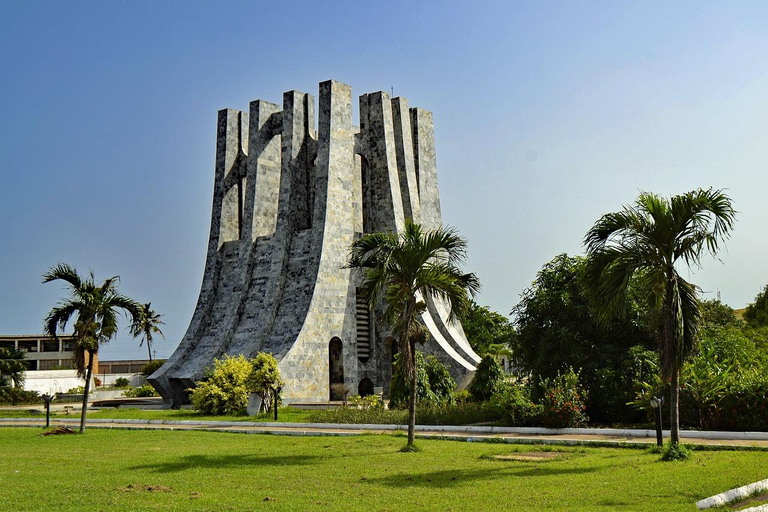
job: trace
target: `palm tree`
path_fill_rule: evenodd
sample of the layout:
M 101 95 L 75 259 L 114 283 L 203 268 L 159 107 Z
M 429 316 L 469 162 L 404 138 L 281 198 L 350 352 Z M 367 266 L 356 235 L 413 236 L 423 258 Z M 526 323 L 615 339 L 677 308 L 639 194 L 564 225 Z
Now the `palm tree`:
M 0 386 L 6 386 L 9 380 L 15 388 L 22 387 L 24 382 L 24 373 L 27 368 L 24 362 L 25 358 L 25 353 L 12 347 L 10 348 L 0 348 Z
M 59 329 L 63 331 L 71 318 L 75 315 L 74 334 L 76 343 L 74 358 L 79 377 L 85 377 L 85 384 L 80 426 L 80 433 L 84 433 L 87 407 L 94 356 L 98 351 L 100 344 L 105 343 L 114 337 L 117 331 L 117 310 L 121 309 L 135 325 L 143 315 L 142 305 L 117 291 L 119 276 L 114 276 L 97 285 L 92 271 L 86 278 L 81 277 L 74 268 L 66 264 L 58 264 L 43 275 L 43 283 L 59 280 L 65 281 L 71 289 L 70 297 L 62 301 L 50 311 L 44 322 L 44 328 L 46 333 L 57 338 Z
M 164 335 L 159 326 L 165 323 L 161 321 L 162 315 L 158 314 L 150 308 L 151 303 L 147 303 L 143 305 L 143 314 L 139 321 L 131 325 L 130 329 L 133 336 L 137 337 L 141 336 L 140 346 L 142 346 L 145 340 L 147 344 L 149 357 L 149 361 L 152 362 L 152 357 L 151 344 L 153 340 L 153 334 L 160 334 L 164 339 Z
M 385 302 L 383 316 L 392 326 L 398 342 L 406 379 L 410 382 L 409 419 L 407 450 L 413 449 L 415 419 L 416 385 L 415 342 L 426 341 L 428 334 L 418 318 L 427 309 L 421 297 L 427 295 L 446 302 L 451 311 L 451 320 L 455 321 L 470 305 L 468 294 L 474 295 L 479 288 L 479 283 L 475 275 L 462 273 L 459 268 L 466 255 L 466 241 L 453 230 L 442 228 L 432 231 L 423 231 L 419 225 L 407 219 L 404 232 L 400 234 L 386 233 L 374 233 L 365 235 L 352 244 L 347 267 L 360 269 L 364 272 L 360 291 L 372 308 L 383 298 Z
M 604 319 L 623 311 L 630 280 L 648 300 L 658 344 L 662 378 L 671 384 L 670 411 L 671 443 L 679 443 L 679 376 L 683 363 L 696 347 L 702 317 L 696 286 L 682 278 L 677 266 L 700 266 L 702 256 L 706 253 L 716 256 L 721 241 L 727 239 L 734 225 L 736 213 L 729 197 L 721 190 L 700 189 L 667 199 L 651 193 L 642 193 L 632 205 L 624 207 L 622 211 L 603 215 L 586 234 L 584 241 L 587 250 L 586 277 L 598 314 Z

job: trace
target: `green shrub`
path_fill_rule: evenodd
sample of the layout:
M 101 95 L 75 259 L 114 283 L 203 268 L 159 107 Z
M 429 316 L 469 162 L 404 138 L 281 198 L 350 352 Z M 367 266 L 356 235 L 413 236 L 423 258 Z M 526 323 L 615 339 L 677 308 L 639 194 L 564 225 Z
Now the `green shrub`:
M 247 383 L 254 366 L 242 355 L 235 357 L 224 355 L 223 359 L 214 359 L 214 366 L 211 370 L 209 380 L 197 382 L 195 388 L 190 389 L 193 408 L 204 414 L 213 415 L 228 415 L 241 414 L 247 407 L 249 392 Z
M 661 459 L 664 461 L 677 461 L 684 460 L 690 457 L 691 453 L 691 450 L 683 444 L 675 443 L 668 443 L 663 446 L 662 451 L 662 455 Z
M 456 404 L 458 405 L 468 403 L 472 401 L 472 397 L 467 389 L 464 389 L 455 391 L 451 394 L 450 401 L 451 404 Z
M 452 394 L 456 387 L 456 383 L 451 376 L 448 368 L 444 365 L 434 356 L 431 355 L 426 358 L 425 369 L 430 388 L 435 397 L 436 402 L 441 404 L 449 402 Z
M 144 366 L 142 370 L 141 369 L 141 374 L 148 377 L 163 365 L 167 360 L 153 360 Z
M 369 395 L 362 397 L 359 395 L 354 395 L 349 398 L 349 404 L 354 407 L 361 408 L 359 409 L 383 408 L 383 401 L 379 395 Z
M 417 406 L 416 415 L 416 423 L 422 425 L 462 425 L 493 422 L 499 419 L 498 415 L 484 404 L 472 403 L 467 403 L 462 405 L 445 405 L 423 404 Z M 406 425 L 408 421 L 408 410 L 387 410 L 377 407 L 372 407 L 367 409 L 349 408 L 340 408 L 316 411 L 310 414 L 308 420 L 311 422 L 324 423 L 375 424 L 387 424 Z
M 131 398 L 142 397 L 156 397 L 161 396 L 157 392 L 153 386 L 148 383 L 136 388 L 129 389 L 123 392 L 123 396 Z
M 579 373 L 570 368 L 564 373 L 558 372 L 554 378 L 541 380 L 540 385 L 543 391 L 541 418 L 542 426 L 549 428 L 556 428 L 579 427 L 586 423 L 588 419 L 585 413 L 586 408 L 583 401 L 586 396 L 586 392 L 581 385 Z
M 26 391 L 21 388 L 13 387 L 0 387 L 0 404 L 5 405 L 29 405 L 41 403 L 40 395 L 34 391 Z
M 501 385 L 504 380 L 504 373 L 502 368 L 494 356 L 488 355 L 484 355 L 477 366 L 474 377 L 468 388 L 470 393 L 475 400 L 480 401 L 488 401 Z
M 118 388 L 125 388 L 130 387 L 130 380 L 124 377 L 120 377 L 115 380 L 114 386 Z
M 250 362 L 252 370 L 245 383 L 248 391 L 257 393 L 261 396 L 262 402 L 262 406 L 266 412 L 270 410 L 274 399 L 273 394 L 275 389 L 281 388 L 284 384 L 281 378 L 277 361 L 272 354 L 261 352 Z M 246 407 L 247 405 L 247 396 L 246 398 Z
M 530 426 L 535 424 L 541 413 L 542 407 L 534 404 L 531 400 L 529 390 L 514 383 L 504 383 L 493 395 L 490 400 L 488 407 L 498 416 L 503 419 L 506 425 L 511 426 Z
M 398 353 L 395 357 L 393 374 L 390 386 L 389 395 L 389 409 L 407 408 L 410 397 L 410 384 L 406 379 L 401 368 L 401 354 Z M 416 399 L 417 403 L 434 403 L 438 402 L 437 398 L 430 388 L 428 375 L 425 368 L 425 362 L 422 353 L 417 351 L 415 355 L 417 371 L 417 384 Z
M 71 388 L 65 392 L 67 393 L 65 394 L 83 394 L 85 389 L 84 386 L 79 386 Z

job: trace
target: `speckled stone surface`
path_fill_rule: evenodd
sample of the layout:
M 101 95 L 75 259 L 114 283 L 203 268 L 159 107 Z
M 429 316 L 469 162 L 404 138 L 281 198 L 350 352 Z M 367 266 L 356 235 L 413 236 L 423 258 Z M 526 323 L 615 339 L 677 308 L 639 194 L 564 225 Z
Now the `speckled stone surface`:
M 262 100 L 251 102 L 249 112 L 226 109 L 219 112 L 210 235 L 206 264 L 198 302 L 188 330 L 168 362 L 149 379 L 169 405 L 179 406 L 187 400 L 186 389 L 192 387 L 215 357 L 243 354 L 251 358 L 261 351 L 274 353 L 286 384 L 282 393 L 286 402 L 323 402 L 329 400 L 331 375 L 341 376 L 354 395 L 362 382 L 387 390 L 391 373 L 392 347 L 391 330 L 375 311 L 367 318 L 356 317 L 356 292 L 360 276 L 344 268 L 351 243 L 364 232 L 384 231 L 401 232 L 408 216 L 431 230 L 441 225 L 432 113 L 408 106 L 407 100 L 379 92 L 360 96 L 360 128 L 353 126 L 351 86 L 334 81 L 320 83 L 317 108 L 318 126 L 315 130 L 315 102 L 312 95 L 296 91 L 285 92 L 282 107 Z M 460 326 L 450 324 L 445 306 L 427 298 L 428 308 L 422 319 L 433 337 L 422 350 L 438 355 L 459 382 L 471 374 L 479 357 L 472 351 Z M 332 358 L 344 367 L 331 369 L 330 344 L 335 337 L 342 341 L 341 357 Z M 357 332 L 367 332 L 364 346 L 358 351 Z

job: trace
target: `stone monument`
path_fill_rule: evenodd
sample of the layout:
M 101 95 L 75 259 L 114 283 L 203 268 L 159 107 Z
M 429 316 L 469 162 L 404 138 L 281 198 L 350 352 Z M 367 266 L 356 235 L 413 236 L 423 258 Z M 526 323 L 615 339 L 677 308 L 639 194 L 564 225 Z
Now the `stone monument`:
M 260 351 L 273 353 L 286 383 L 282 396 L 286 403 L 338 400 L 330 386 L 343 382 L 352 393 L 369 394 L 376 388 L 388 389 L 397 344 L 376 310 L 371 311 L 356 291 L 361 275 L 344 267 L 351 245 L 361 234 L 380 231 L 402 232 L 407 217 L 431 230 L 441 225 L 432 115 L 425 109 L 409 108 L 407 100 L 379 92 L 364 94 L 359 99 L 360 127 L 353 126 L 351 87 L 333 80 L 319 84 L 318 125 L 315 129 L 315 101 L 311 94 L 294 91 L 284 93 L 282 106 L 260 100 L 251 102 L 249 112 L 226 109 L 219 111 L 212 215 L 206 265 L 198 303 L 187 331 L 170 360 L 149 378 L 168 404 L 176 407 L 187 401 L 187 392 L 218 356 L 242 354 L 250 358 Z M 427 300 L 427 311 L 421 316 L 432 337 L 420 350 L 434 354 L 447 365 L 458 382 L 468 377 L 480 359 L 468 343 L 460 325 L 449 322 L 447 309 L 437 301 Z

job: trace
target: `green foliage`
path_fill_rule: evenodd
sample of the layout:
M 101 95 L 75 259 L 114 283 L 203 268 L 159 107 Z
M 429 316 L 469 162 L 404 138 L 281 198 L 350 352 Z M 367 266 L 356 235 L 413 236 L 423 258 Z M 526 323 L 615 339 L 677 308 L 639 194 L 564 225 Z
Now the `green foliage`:
M 161 367 L 167 360 L 163 360 L 159 359 L 151 361 L 144 366 L 141 371 L 141 374 L 147 377 L 151 375 Z
M 668 443 L 663 446 L 661 460 L 669 462 L 672 461 L 680 461 L 688 459 L 692 453 L 691 449 L 682 444 L 676 443 Z
M 554 378 L 545 378 L 540 383 L 543 393 L 541 404 L 541 422 L 544 427 L 553 428 L 578 427 L 585 424 L 588 419 L 585 413 L 586 407 L 584 403 L 586 392 L 580 383 L 580 374 L 569 367 L 565 372 L 557 374 Z
M 84 392 L 85 388 L 84 386 L 76 386 L 67 390 L 66 394 L 81 394 Z
M 733 309 L 729 306 L 716 299 L 710 300 L 702 300 L 700 304 L 702 316 L 702 326 L 706 328 L 719 327 L 727 327 L 731 326 L 740 327 L 743 322 L 738 319 Z
M 418 404 L 416 411 L 417 424 L 424 425 L 466 425 L 480 423 L 494 422 L 501 419 L 502 415 L 499 411 L 484 404 L 472 403 L 464 403 L 460 404 Z M 313 411 L 308 419 L 309 422 L 326 423 L 367 424 L 388 424 L 405 425 L 408 420 L 408 411 L 401 409 L 394 409 L 385 410 L 380 407 L 361 408 L 352 407 Z
M 754 302 L 748 305 L 744 313 L 744 317 L 751 327 L 759 327 L 768 326 L 768 302 L 767 298 L 768 294 L 768 284 L 763 289 L 755 298 Z
M 0 387 L 0 405 L 28 405 L 41 403 L 40 395 L 34 391 L 26 391 L 18 387 Z
M 498 388 L 489 401 L 489 408 L 502 418 L 507 426 L 534 426 L 541 412 L 542 407 L 534 404 L 531 399 L 529 389 L 516 383 L 505 382 Z
M 12 384 L 14 388 L 22 388 L 26 369 L 25 362 L 25 353 L 14 348 L 0 348 L 0 387 L 7 386 Z
M 272 354 L 260 352 L 251 362 L 252 366 L 252 371 L 247 379 L 246 384 L 248 391 L 258 393 L 262 399 L 262 407 L 267 411 L 272 409 L 274 398 L 273 394 L 275 389 L 280 388 L 284 385 L 279 372 L 278 363 Z
M 142 397 L 158 397 L 160 396 L 153 386 L 147 383 L 139 387 L 129 389 L 123 392 L 123 396 L 131 398 Z
M 358 395 L 354 395 L 349 398 L 349 403 L 351 406 L 366 410 L 369 409 L 383 409 L 384 405 L 383 401 L 380 396 L 375 394 L 373 395 L 362 396 Z
M 645 312 L 640 301 L 631 294 L 625 316 L 612 318 L 608 321 L 600 321 L 593 312 L 584 280 L 585 259 L 561 254 L 543 266 L 532 285 L 523 292 L 520 301 L 512 310 L 516 332 L 512 347 L 513 354 L 524 371 L 535 377 L 553 377 L 566 366 L 581 368 L 585 383 L 592 384 L 599 368 L 618 369 L 629 347 L 640 345 L 652 349 L 655 345 L 645 324 Z
M 456 383 L 451 376 L 448 368 L 444 365 L 434 356 L 430 355 L 426 359 L 425 369 L 429 386 L 435 397 L 435 402 L 441 404 L 450 401 L 451 396 L 455 389 Z
M 402 354 L 398 352 L 395 356 L 393 368 L 393 373 L 390 385 L 389 396 L 389 409 L 407 408 L 410 398 L 410 384 L 406 378 L 403 364 L 402 363 Z M 439 401 L 436 396 L 432 391 L 430 387 L 429 378 L 425 366 L 425 362 L 422 352 L 415 352 L 417 379 L 416 397 L 417 403 L 435 403 Z
M 120 377 L 115 380 L 114 386 L 118 388 L 125 388 L 130 387 L 130 382 L 128 378 L 122 377 Z
M 159 326 L 165 323 L 161 320 L 162 316 L 151 309 L 151 303 L 147 303 L 142 305 L 142 315 L 134 320 L 130 328 L 131 334 L 135 337 L 141 337 L 140 348 L 146 340 L 150 363 L 152 363 L 152 345 L 154 338 L 154 334 L 158 334 L 164 338 L 164 335 Z
M 480 355 L 485 355 L 489 350 L 493 350 L 493 345 L 511 346 L 516 332 L 511 322 L 504 316 L 495 311 L 491 311 L 488 307 L 478 305 L 473 299 L 468 310 L 461 319 L 461 323 L 468 340 L 473 349 Z
M 504 374 L 503 370 L 495 357 L 486 354 L 477 365 L 474 377 L 468 388 L 470 393 L 475 400 L 480 401 L 488 401 L 491 397 L 499 388 L 502 384 L 504 380 Z
M 242 355 L 235 357 L 224 355 L 223 359 L 214 359 L 214 364 L 208 380 L 197 382 L 195 388 L 189 390 L 191 394 L 190 398 L 194 409 L 204 414 L 217 415 L 230 415 L 241 414 L 247 407 L 249 392 L 247 382 L 253 370 L 253 365 Z

